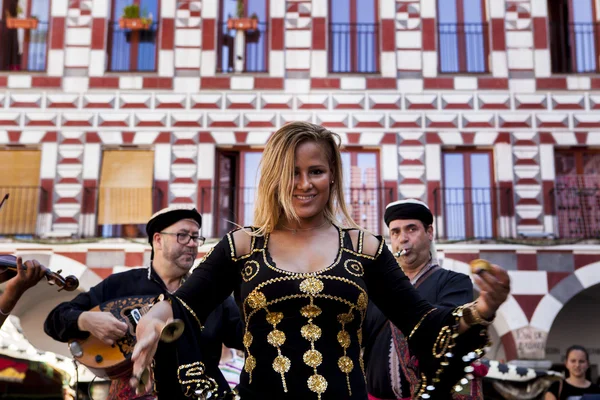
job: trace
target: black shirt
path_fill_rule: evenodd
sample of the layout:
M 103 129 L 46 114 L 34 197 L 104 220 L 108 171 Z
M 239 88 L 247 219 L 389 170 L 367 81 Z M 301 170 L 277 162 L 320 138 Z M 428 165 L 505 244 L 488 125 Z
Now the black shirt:
M 553 394 L 559 400 L 580 400 L 584 394 L 600 394 L 600 387 L 592 383 L 589 387 L 585 388 L 580 388 L 569 384 L 566 380 L 562 380 L 562 390 L 559 397 L 560 382 L 554 382 L 550 387 L 548 391 Z
M 89 332 L 83 332 L 78 329 L 77 322 L 80 314 L 108 301 L 131 296 L 146 296 L 150 299 L 169 292 L 160 278 L 153 269 L 150 280 L 148 277 L 148 269 L 134 269 L 128 271 L 111 275 L 85 293 L 81 293 L 72 300 L 60 304 L 50 312 L 45 322 L 44 329 L 47 334 L 57 341 L 66 342 L 72 339 L 83 339 L 89 336 Z M 229 348 L 242 349 L 242 338 L 243 328 L 238 308 L 232 297 L 226 297 L 222 304 L 218 305 L 208 317 L 203 330 L 196 339 L 210 376 L 219 383 L 219 387 L 229 389 L 228 384 L 218 368 L 223 343 Z M 163 400 L 162 393 L 167 394 L 164 399 L 185 399 L 177 379 L 177 356 L 174 345 L 161 343 L 155 357 L 156 363 L 155 374 L 159 396 Z

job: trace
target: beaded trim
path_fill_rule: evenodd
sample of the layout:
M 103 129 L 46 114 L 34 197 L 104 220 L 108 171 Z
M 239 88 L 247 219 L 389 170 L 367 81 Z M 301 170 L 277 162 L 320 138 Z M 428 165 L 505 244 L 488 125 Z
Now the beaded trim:
M 199 327 L 201 331 L 204 329 L 204 328 L 196 314 L 191 307 L 188 306 L 183 300 L 176 296 L 175 297 L 186 309 L 194 318 L 198 324 Z

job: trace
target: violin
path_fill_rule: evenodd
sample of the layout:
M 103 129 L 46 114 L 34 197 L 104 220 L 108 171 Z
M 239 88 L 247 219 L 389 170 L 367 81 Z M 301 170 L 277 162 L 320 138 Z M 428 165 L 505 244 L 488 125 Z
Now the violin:
M 79 284 L 78 278 L 72 275 L 64 277 L 59 274 L 63 271 L 53 272 L 46 268 L 45 271 L 45 275 L 49 285 L 55 285 L 59 287 L 59 292 L 63 290 L 69 291 L 73 291 L 78 288 Z M 17 257 L 10 255 L 0 255 L 0 283 L 6 282 L 16 276 L 18 271 L 17 266 Z

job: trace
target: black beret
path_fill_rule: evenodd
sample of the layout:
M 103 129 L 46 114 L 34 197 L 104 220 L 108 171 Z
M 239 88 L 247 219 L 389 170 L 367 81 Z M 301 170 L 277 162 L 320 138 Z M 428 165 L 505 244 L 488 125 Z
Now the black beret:
M 160 210 L 152 216 L 146 226 L 146 231 L 150 245 L 152 246 L 153 242 L 153 237 L 155 233 L 159 232 L 181 220 L 186 219 L 191 219 L 198 223 L 199 228 L 202 226 L 202 218 L 200 213 L 194 208 L 186 208 L 174 206 Z
M 387 205 L 384 216 L 384 221 L 388 227 L 393 220 L 402 219 L 416 219 L 421 221 L 424 225 L 426 227 L 433 224 L 433 215 L 425 203 L 414 199 L 408 199 L 406 200 L 401 200 L 393 202 Z

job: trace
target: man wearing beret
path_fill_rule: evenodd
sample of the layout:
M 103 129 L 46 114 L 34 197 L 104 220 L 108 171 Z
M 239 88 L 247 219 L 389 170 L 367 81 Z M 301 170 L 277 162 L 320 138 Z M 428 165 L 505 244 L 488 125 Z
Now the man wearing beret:
M 135 296 L 145 298 L 149 304 L 159 296 L 175 292 L 187 277 L 196 259 L 198 248 L 206 240 L 199 234 L 202 221 L 201 215 L 193 208 L 170 207 L 154 214 L 147 225 L 146 230 L 152 249 L 151 261 L 148 268 L 132 270 L 111 275 L 86 293 L 79 294 L 74 300 L 58 305 L 48 316 L 45 323 L 45 332 L 57 341 L 66 342 L 73 339 L 85 339 L 91 334 L 109 345 L 113 345 L 118 339 L 124 336 L 128 327 L 109 312 L 89 311 L 93 308 L 108 301 Z M 201 335 L 197 338 L 204 360 L 207 372 L 214 379 L 225 396 L 225 391 L 230 392 L 227 382 L 218 369 L 222 346 L 241 349 L 242 345 L 243 328 L 238 308 L 231 296 L 208 317 Z M 157 362 L 154 370 L 157 393 L 160 399 L 170 399 L 169 395 L 181 390 L 177 375 L 177 353 L 173 344 L 161 343 L 155 358 Z M 130 376 L 111 381 L 108 399 L 156 399 L 155 393 L 148 393 L 138 396 L 129 385 Z
M 434 305 L 454 307 L 473 301 L 473 286 L 469 277 L 463 274 L 443 269 L 439 266 L 433 240 L 433 216 L 426 204 L 418 200 L 399 200 L 387 205 L 384 217 L 385 223 L 389 227 L 392 251 L 403 271 L 424 298 Z M 418 360 L 410 356 L 408 345 L 402 333 L 390 323 L 374 304 L 369 303 L 363 330 L 365 351 L 364 358 L 367 369 L 367 383 L 370 400 L 412 399 L 412 395 L 419 387 Z

